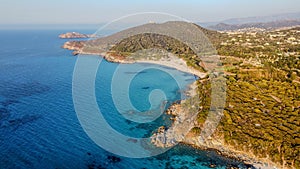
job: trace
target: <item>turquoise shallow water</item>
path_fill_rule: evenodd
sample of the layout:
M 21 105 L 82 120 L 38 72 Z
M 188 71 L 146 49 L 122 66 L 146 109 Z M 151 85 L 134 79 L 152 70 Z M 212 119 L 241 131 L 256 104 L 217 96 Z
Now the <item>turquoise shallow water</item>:
M 226 168 L 229 164 L 244 167 L 239 162 L 222 157 L 213 152 L 197 150 L 184 145 L 178 145 L 167 152 L 158 156 L 144 159 L 134 159 L 117 156 L 106 151 L 97 145 L 89 138 L 80 125 L 75 112 L 72 97 L 72 76 L 77 57 L 73 57 L 70 52 L 59 47 L 66 41 L 57 38 L 58 34 L 67 30 L 55 31 L 35 31 L 1 31 L 0 48 L 0 168 L 150 168 L 208 168 L 209 163 L 217 164 L 217 168 Z M 153 122 L 145 124 L 136 123 L 125 119 L 118 111 L 112 98 L 111 81 L 114 71 L 120 65 L 107 62 L 103 60 L 96 76 L 96 90 L 97 102 L 105 118 L 113 128 L 122 133 L 137 137 L 148 136 L 155 128 L 163 124 L 170 125 L 166 117 L 162 116 Z M 159 103 L 165 99 L 171 102 L 180 99 L 180 91 L 193 81 L 193 76 L 177 71 L 173 72 L 181 80 L 184 85 L 180 86 L 167 74 L 162 71 L 150 68 L 136 76 L 129 87 L 129 96 L 136 109 L 140 111 L 148 110 L 150 106 L 148 95 L 154 89 L 159 89 L 164 92 L 166 98 L 159 95 L 154 95 L 154 111 L 159 109 Z M 124 76 L 130 76 L 132 67 L 144 67 L 148 65 L 135 64 L 133 65 L 126 65 L 123 72 Z M 130 111 L 130 107 L 124 106 L 120 100 L 122 111 Z M 92 56 L 86 56 L 89 60 L 100 59 Z M 122 92 L 120 92 L 120 99 L 122 99 Z M 120 85 L 125 83 L 119 80 Z

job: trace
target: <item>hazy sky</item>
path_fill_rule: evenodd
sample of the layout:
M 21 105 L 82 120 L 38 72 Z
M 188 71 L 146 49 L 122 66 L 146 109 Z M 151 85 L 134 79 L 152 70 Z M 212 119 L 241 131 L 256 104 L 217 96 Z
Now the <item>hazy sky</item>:
M 138 12 L 164 12 L 180 16 L 192 21 L 203 22 L 214 21 L 218 21 L 230 18 L 235 18 L 252 16 L 269 15 L 281 13 L 299 12 L 300 0 L 0 0 L 0 24 L 74 24 L 72 23 L 81 24 L 97 24 L 109 21 L 120 17 L 126 15 Z

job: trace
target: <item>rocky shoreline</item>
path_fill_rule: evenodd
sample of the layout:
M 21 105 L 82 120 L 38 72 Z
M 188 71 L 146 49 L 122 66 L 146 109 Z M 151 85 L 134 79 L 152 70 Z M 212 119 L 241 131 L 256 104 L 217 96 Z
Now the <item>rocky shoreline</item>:
M 280 167 L 275 167 L 276 165 L 271 161 L 267 159 L 259 159 L 253 154 L 236 150 L 234 147 L 226 145 L 223 139 L 213 136 L 209 138 L 204 142 L 199 142 L 199 135 L 196 135 L 191 132 L 183 134 L 186 134 L 184 138 L 182 138 L 182 134 L 180 128 L 181 127 L 186 127 L 183 122 L 189 117 L 181 106 L 184 102 L 184 99 L 180 103 L 176 103 L 169 107 L 165 113 L 172 116 L 173 123 L 170 128 L 166 128 L 163 126 L 158 129 L 157 132 L 152 135 L 151 139 L 151 143 L 158 147 L 164 148 L 173 146 L 179 143 L 191 146 L 194 148 L 202 150 L 209 150 L 214 151 L 218 154 L 228 158 L 235 159 L 245 164 L 246 166 L 263 169 L 275 169 Z M 195 96 L 197 85 L 196 87 L 196 83 L 192 83 L 186 93 L 191 96 Z M 187 121 L 189 124 L 189 129 L 199 126 L 196 121 Z

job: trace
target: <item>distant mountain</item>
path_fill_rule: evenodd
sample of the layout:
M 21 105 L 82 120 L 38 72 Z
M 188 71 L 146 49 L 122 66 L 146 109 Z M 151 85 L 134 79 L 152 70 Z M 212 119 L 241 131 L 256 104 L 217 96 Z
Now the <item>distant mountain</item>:
M 239 24 L 256 23 L 260 23 L 273 22 L 285 20 L 300 20 L 300 12 L 296 12 L 298 13 L 291 13 L 281 14 L 266 16 L 246 17 L 248 18 L 236 18 L 225 20 L 218 23 L 233 24 Z
M 209 29 L 221 31 L 226 31 L 244 29 L 249 29 L 256 28 L 260 29 L 269 30 L 281 28 L 287 27 L 300 26 L 300 19 L 298 20 L 282 20 L 278 21 L 268 22 L 265 23 L 261 22 L 242 24 L 232 24 L 220 23 L 212 26 L 208 26 Z
M 204 23 L 202 22 L 198 22 L 197 24 L 202 26 L 202 27 L 214 30 L 224 31 L 229 30 L 233 30 L 244 29 L 253 28 L 270 29 L 274 29 L 284 27 L 298 26 L 300 21 L 300 12 L 296 13 L 292 13 L 280 14 L 268 16 L 261 16 L 242 18 L 237 18 L 229 19 L 218 22 L 208 22 Z

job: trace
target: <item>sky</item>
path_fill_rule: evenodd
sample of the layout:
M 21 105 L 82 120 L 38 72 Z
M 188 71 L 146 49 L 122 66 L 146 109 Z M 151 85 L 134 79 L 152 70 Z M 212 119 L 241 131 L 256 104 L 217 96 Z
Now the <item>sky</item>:
M 123 16 L 135 13 L 144 12 L 161 12 L 168 13 L 182 17 L 194 22 L 206 22 L 219 21 L 232 18 L 238 18 L 245 17 L 270 15 L 283 13 L 300 12 L 300 0 L 0 0 L 0 25 L 13 24 L 94 24 L 105 23 Z

